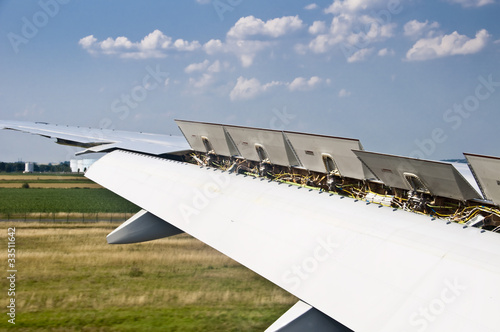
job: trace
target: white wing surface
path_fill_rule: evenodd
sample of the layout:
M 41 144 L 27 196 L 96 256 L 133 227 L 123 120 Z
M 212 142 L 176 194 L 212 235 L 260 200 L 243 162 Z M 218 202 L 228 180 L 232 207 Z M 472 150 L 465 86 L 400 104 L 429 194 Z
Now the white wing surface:
M 431 323 L 420 310 L 428 308 L 434 321 L 432 331 L 469 331 L 480 326 L 482 331 L 497 331 L 497 323 L 484 317 L 494 317 L 500 308 L 498 303 L 500 266 L 500 244 L 498 235 L 473 228 L 467 228 L 422 216 L 349 199 L 269 181 L 189 164 L 147 157 L 136 154 L 116 151 L 100 159 L 87 173 L 88 177 L 236 260 L 354 331 L 418 331 L 420 327 Z

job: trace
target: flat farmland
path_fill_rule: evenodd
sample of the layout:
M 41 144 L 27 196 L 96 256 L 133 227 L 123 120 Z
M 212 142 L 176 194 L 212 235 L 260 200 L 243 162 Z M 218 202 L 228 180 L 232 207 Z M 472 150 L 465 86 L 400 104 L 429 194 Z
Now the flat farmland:
M 16 188 L 0 188 L 0 215 L 27 213 L 69 213 L 73 212 L 86 213 L 96 213 L 100 212 L 104 213 L 123 212 L 131 213 L 139 211 L 138 207 L 118 196 L 106 189 L 50 188 L 43 189 L 37 188 L 24 189 Z
M 138 207 L 113 193 L 80 175 L 53 174 L 49 175 L 41 174 L 0 174 L 0 219 L 45 219 L 50 218 L 67 219 L 82 218 L 82 214 L 101 214 L 101 216 L 108 216 L 112 219 L 112 214 L 126 213 L 130 214 L 139 211 Z M 23 184 L 27 184 L 27 188 L 23 188 Z M 88 216 L 94 220 L 95 216 Z
M 46 173 L 14 174 L 4 174 L 0 174 L 0 188 L 20 188 L 27 184 L 29 188 L 102 188 L 102 187 L 83 176 L 83 174 L 71 174 L 66 173 L 56 174 L 51 173 L 45 174 Z
M 15 227 L 16 263 L 16 330 L 24 331 L 262 331 L 297 301 L 294 297 L 232 260 L 186 234 L 139 244 L 117 245 L 108 245 L 105 238 L 108 233 L 118 226 L 119 222 L 80 223 L 76 222 L 1 222 L 2 246 L 6 248 L 7 231 L 8 227 Z M 0 329 L 12 328 L 5 315 L 0 324 Z M 0 305 L 5 309 L 9 300 L 6 294 L 0 298 Z M 8 280 L 1 277 L 0 287 L 8 290 Z M 1 255 L 2 262 L 7 262 L 7 252 L 3 249 Z
M 8 228 L 15 227 L 16 270 L 16 325 L 12 326 L 4 312 L 4 319 L 0 321 L 0 331 L 15 329 L 22 331 L 263 331 L 298 300 L 294 297 L 241 265 L 186 234 L 139 244 L 108 245 L 105 236 L 137 211 L 138 207 L 105 189 L 82 189 L 80 181 L 82 177 L 29 175 L 27 178 L 18 176 L 0 180 L 17 184 L 42 182 L 69 186 L 65 188 L 0 188 L 0 241 L 0 246 L 7 249 Z M 0 300 L 0 306 L 7 307 L 9 299 L 6 290 Z M 9 290 L 8 278 L 0 278 L 0 288 Z M 7 265 L 7 250 L 1 250 L 0 259 Z M 87 222 L 80 222 L 83 215 Z M 102 217 L 107 221 L 96 221 Z

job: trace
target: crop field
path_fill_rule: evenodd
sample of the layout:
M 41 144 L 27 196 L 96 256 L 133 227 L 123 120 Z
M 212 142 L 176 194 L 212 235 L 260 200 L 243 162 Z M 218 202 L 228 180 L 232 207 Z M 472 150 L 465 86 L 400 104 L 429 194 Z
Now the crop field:
M 40 189 L 0 188 L 0 215 L 27 213 L 36 213 L 40 212 L 44 213 L 73 212 L 87 213 L 108 212 L 137 212 L 140 208 L 118 196 L 106 189 L 82 189 L 70 188 L 66 189 L 54 188 Z
M 126 214 L 135 213 L 140 209 L 133 204 L 92 182 L 81 175 L 69 174 L 0 174 L 0 219 L 64 219 L 68 220 L 77 218 L 84 219 L 115 219 Z M 27 188 L 22 188 L 23 184 L 28 184 Z
M 21 188 L 25 183 L 31 188 L 102 188 L 102 187 L 83 176 L 83 174 L 69 174 L 65 173 L 59 174 L 51 174 L 53 173 L 46 174 L 42 173 L 36 174 L 4 174 L 0 174 L 0 188 Z
M 295 298 L 254 273 L 188 235 L 182 234 L 169 238 L 139 244 L 117 245 L 108 245 L 104 237 L 120 224 L 107 222 L 91 223 L 67 222 L 11 222 L 0 222 L 1 246 L 7 248 L 7 227 L 15 227 L 16 265 L 16 330 L 23 331 L 262 331 L 296 302 Z M 4 310 L 3 318 L 0 322 L 0 330 L 12 329 Z M 5 291 L 1 293 L 0 306 L 5 308 L 9 300 Z M 4 290 L 8 289 L 7 278 L 1 278 L 0 287 Z M 1 250 L 1 260 L 7 264 L 7 250 Z

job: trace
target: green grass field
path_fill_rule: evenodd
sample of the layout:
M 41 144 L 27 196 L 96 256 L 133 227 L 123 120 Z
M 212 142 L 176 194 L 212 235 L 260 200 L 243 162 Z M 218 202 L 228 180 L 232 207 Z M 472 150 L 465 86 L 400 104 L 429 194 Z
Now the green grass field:
M 295 298 L 254 273 L 188 235 L 183 235 L 139 244 L 119 245 L 108 245 L 104 237 L 120 223 L 51 223 L 2 222 L 0 226 L 1 246 L 6 248 L 7 227 L 16 227 L 16 323 L 15 328 L 20 331 L 262 331 L 296 302 Z M 3 313 L 4 318 L 0 321 L 0 329 L 5 330 L 9 329 L 8 317 Z M 4 291 L 0 304 L 5 309 L 9 298 Z M 4 290 L 8 289 L 7 278 L 1 278 L 0 287 Z M 1 250 L 2 262 L 7 262 L 7 250 Z
M 92 213 L 103 212 L 101 213 L 124 212 L 131 213 L 140 210 L 137 206 L 127 201 L 106 189 L 49 188 L 40 189 L 36 188 L 25 189 L 17 188 L 0 188 L 0 215 L 14 214 L 19 213 L 34 213 L 39 212 L 46 213 L 69 212 Z

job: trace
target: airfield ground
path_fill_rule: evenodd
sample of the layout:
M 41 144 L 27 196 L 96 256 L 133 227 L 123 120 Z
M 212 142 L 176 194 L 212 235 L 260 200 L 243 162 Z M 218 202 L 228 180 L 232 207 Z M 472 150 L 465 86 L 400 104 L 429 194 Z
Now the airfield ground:
M 26 222 L 22 219 L 11 219 L 0 222 L 1 245 L 7 249 L 8 227 L 16 227 L 16 328 L 20 331 L 254 331 L 262 331 L 296 302 L 295 298 L 244 267 L 186 234 L 140 244 L 110 245 L 106 244 L 106 236 L 124 220 L 116 221 L 120 214 L 129 213 L 130 204 L 119 200 L 113 211 L 106 211 L 115 221 L 83 222 L 68 217 L 82 212 L 75 208 L 60 209 L 67 214 L 68 221 L 55 221 L 48 220 Z M 35 201 L 33 192 L 39 191 L 35 196 L 42 197 L 47 189 L 17 189 L 1 188 L 0 193 L 0 208 L 3 214 L 16 215 L 10 190 L 23 192 Z M 64 196 L 71 191 L 90 192 L 79 197 L 82 202 L 95 193 L 102 200 L 102 189 L 82 189 L 80 181 L 76 185 L 67 183 L 68 189 L 54 189 Z M 48 213 L 60 213 L 57 202 L 65 201 L 56 195 Z M 4 313 L 0 324 L 0 330 L 13 328 Z M 0 305 L 5 309 L 10 298 L 5 291 L 0 299 Z M 0 286 L 2 290 L 8 289 L 8 279 L 1 278 Z M 7 250 L 1 250 L 1 259 L 7 267 Z M 58 177 L 51 180 L 60 183 L 76 179 Z M 19 184 L 35 183 L 33 179 L 22 178 Z

